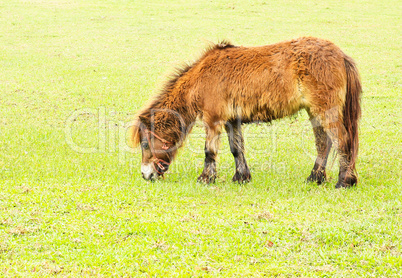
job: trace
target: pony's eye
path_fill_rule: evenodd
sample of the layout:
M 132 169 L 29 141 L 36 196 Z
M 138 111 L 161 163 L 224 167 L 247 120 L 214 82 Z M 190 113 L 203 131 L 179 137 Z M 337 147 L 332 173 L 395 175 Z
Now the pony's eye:
M 149 146 L 148 142 L 144 142 L 141 144 L 143 149 L 148 149 L 149 147 Z

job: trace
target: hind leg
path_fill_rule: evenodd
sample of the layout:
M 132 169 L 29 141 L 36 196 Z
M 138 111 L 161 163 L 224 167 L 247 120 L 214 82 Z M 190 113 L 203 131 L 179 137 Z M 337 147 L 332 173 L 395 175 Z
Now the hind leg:
M 338 151 L 339 159 L 339 172 L 338 181 L 335 188 L 348 187 L 355 185 L 357 182 L 357 177 L 353 170 L 350 161 L 350 153 L 348 153 L 346 143 L 347 137 L 347 133 L 343 123 L 337 122 L 335 128 L 332 128 L 327 131 L 332 141 L 336 142 L 336 146 Z
M 323 116 L 317 118 L 321 123 L 326 133 L 329 137 L 332 142 L 332 144 L 337 150 L 340 158 L 339 163 L 340 165 L 338 181 L 335 187 L 338 188 L 351 186 L 357 183 L 357 178 L 352 168 L 353 168 L 350 162 L 350 158 L 351 154 L 347 150 L 347 143 L 348 135 L 345 127 L 342 121 L 340 116 L 341 114 L 339 110 L 335 108 L 327 110 Z
M 351 170 L 350 165 L 350 161 L 347 155 L 344 151 L 343 153 L 340 157 L 340 168 L 339 172 L 338 181 L 335 187 L 335 188 L 350 187 L 356 184 L 357 184 L 357 177 L 353 170 Z
M 244 154 L 244 142 L 241 131 L 241 121 L 237 119 L 237 120 L 230 121 L 226 123 L 225 128 L 228 135 L 231 153 L 233 154 L 235 160 L 236 168 L 236 172 L 232 180 L 235 182 L 242 183 L 249 182 L 251 179 L 251 175 L 248 167 L 246 161 Z
M 322 184 L 326 178 L 326 174 L 325 170 L 329 154 L 332 146 L 332 142 L 330 138 L 325 131 L 323 127 L 318 119 L 310 116 L 310 120 L 313 127 L 315 137 L 315 141 L 317 152 L 317 157 L 315 161 L 314 166 L 309 177 L 307 179 L 308 182 L 315 182 L 318 184 Z

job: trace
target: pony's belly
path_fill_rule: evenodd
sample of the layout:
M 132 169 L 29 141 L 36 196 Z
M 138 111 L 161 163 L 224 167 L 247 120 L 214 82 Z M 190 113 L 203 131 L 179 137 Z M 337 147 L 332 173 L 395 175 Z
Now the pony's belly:
M 290 99 L 287 99 L 282 102 L 279 101 L 274 103 L 267 101 L 260 100 L 259 102 L 255 103 L 243 103 L 235 105 L 232 103 L 228 105 L 228 119 L 236 119 L 241 120 L 242 123 L 259 122 L 270 122 L 274 120 L 290 116 L 296 113 L 300 110 L 308 106 L 307 99 L 301 94 L 299 95 L 294 95 L 294 98 Z
M 280 113 L 276 112 L 268 106 L 264 105 L 264 107 L 259 107 L 256 105 L 252 106 L 248 105 L 239 105 L 234 107 L 231 105 L 229 105 L 227 121 L 236 119 L 239 120 L 243 123 L 260 122 L 270 122 L 273 120 L 283 117 Z

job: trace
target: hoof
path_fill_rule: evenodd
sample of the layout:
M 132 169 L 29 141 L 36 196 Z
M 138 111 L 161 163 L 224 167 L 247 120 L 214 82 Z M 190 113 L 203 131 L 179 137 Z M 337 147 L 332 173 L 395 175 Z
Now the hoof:
M 342 181 L 340 180 L 338 180 L 337 185 L 336 183 L 335 188 L 347 188 L 355 186 L 357 183 L 357 178 L 354 176 L 350 177 L 348 177 Z
M 306 182 L 315 182 L 319 185 L 323 183 L 326 179 L 326 175 L 325 170 L 312 170 L 310 175 L 306 180 Z
M 247 183 L 250 182 L 251 178 L 251 176 L 250 172 L 242 173 L 236 172 L 233 178 L 232 179 L 233 182 L 243 183 Z
M 338 181 L 335 186 L 336 189 L 342 188 L 346 188 L 347 186 L 345 183 Z
M 198 177 L 197 182 L 211 184 L 209 183 L 214 183 L 216 178 L 216 175 L 209 175 L 202 173 L 204 174 L 202 174 Z

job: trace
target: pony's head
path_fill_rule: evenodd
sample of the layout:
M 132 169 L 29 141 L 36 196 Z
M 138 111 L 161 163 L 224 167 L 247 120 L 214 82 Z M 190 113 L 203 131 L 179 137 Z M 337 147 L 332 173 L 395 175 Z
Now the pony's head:
M 141 145 L 142 156 L 141 169 L 142 175 L 145 180 L 154 180 L 162 176 L 167 171 L 175 156 L 177 151 L 177 144 L 178 140 L 173 136 L 171 134 L 169 122 L 165 120 L 163 125 L 156 124 L 156 123 L 145 116 L 138 116 L 133 127 L 132 139 L 134 147 L 135 146 Z

